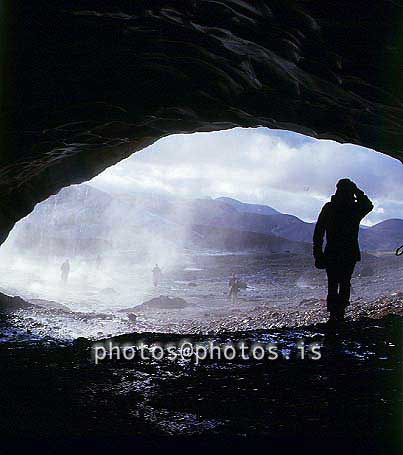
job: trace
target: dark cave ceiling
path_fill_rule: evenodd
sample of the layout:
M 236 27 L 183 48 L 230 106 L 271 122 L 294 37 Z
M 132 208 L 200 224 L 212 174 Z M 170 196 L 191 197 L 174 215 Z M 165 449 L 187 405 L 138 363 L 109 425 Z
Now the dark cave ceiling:
M 310 0 L 246 1 L 239 0 L 71 1 L 20 1 L 5 3 L 2 21 L 2 145 L 0 161 L 0 241 L 4 240 L 14 223 L 29 213 L 36 204 L 67 185 L 88 180 L 109 166 L 169 134 L 219 130 L 238 126 L 247 127 L 264 126 L 291 130 L 316 137 L 363 145 L 403 160 L 403 52 L 403 3 L 397 0 L 349 1 Z

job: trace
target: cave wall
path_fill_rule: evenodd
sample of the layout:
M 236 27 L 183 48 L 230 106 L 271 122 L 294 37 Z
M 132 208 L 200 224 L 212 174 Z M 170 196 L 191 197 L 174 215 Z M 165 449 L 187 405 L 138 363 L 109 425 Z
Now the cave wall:
M 262 126 L 292 130 L 316 137 L 363 145 L 403 160 L 403 84 L 401 74 L 403 66 L 403 3 L 398 0 L 351 1 L 337 0 L 232 0 L 66 1 L 17 0 L 4 3 L 2 19 L 2 143 L 0 161 L 0 242 L 4 240 L 15 222 L 29 213 L 36 204 L 67 185 L 88 180 L 109 166 L 169 134 L 225 129 L 236 126 L 249 127 Z

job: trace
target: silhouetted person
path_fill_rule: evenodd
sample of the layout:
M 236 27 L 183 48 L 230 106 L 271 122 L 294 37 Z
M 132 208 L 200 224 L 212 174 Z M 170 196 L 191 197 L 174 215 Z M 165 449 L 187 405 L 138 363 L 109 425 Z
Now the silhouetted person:
M 236 304 L 238 301 L 238 295 L 240 287 L 240 284 L 238 279 L 235 273 L 233 273 L 229 282 L 229 295 L 232 304 Z
M 157 287 L 159 284 L 161 280 L 162 274 L 162 272 L 158 265 L 159 264 L 156 264 L 152 271 L 153 275 L 153 281 L 154 287 Z
M 65 260 L 61 266 L 61 279 L 63 283 L 67 283 L 70 271 L 70 264 L 68 259 L 66 260 Z
M 100 255 L 99 254 L 96 258 L 96 269 L 99 270 L 101 266 L 102 262 L 102 259 Z
M 356 262 L 360 261 L 361 257 L 358 240 L 359 226 L 362 219 L 373 209 L 373 205 L 367 196 L 350 179 L 341 179 L 336 186 L 336 193 L 332 196 L 331 201 L 325 204 L 320 213 L 315 229 L 313 239 L 313 251 L 316 268 L 326 269 L 328 281 L 327 309 L 330 313 L 330 321 L 344 320 L 345 308 L 349 305 L 351 285 L 351 279 Z M 326 245 L 323 252 L 322 245 L 326 233 Z

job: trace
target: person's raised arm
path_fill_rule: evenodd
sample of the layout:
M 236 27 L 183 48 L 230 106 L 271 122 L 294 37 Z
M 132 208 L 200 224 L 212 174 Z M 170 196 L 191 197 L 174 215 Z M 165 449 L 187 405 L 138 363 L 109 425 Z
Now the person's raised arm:
M 365 217 L 366 215 L 372 211 L 374 207 L 372 203 L 368 197 L 362 190 L 357 187 L 356 186 L 355 192 L 356 198 L 357 196 L 358 211 L 361 218 L 361 219 Z

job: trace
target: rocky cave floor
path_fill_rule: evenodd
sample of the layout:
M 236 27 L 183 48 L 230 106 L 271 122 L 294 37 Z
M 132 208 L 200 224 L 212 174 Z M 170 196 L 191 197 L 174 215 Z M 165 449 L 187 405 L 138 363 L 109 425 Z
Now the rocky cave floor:
M 402 394 L 403 296 L 399 280 L 400 267 L 386 265 L 381 259 L 374 274 L 362 267 L 353 284 L 356 290 L 344 324 L 336 328 L 327 326 L 322 286 L 319 290 L 313 286 L 325 278 L 318 272 L 306 273 L 297 292 L 302 298 L 286 307 L 252 299 L 249 303 L 245 292 L 237 306 L 231 307 L 223 294 L 225 305 L 215 302 L 207 308 L 194 303 L 198 309 L 139 311 L 136 321 L 130 319 L 130 311 L 116 314 L 72 311 L 61 305 L 46 301 L 34 303 L 1 295 L 0 331 L 1 335 L 0 352 L 2 371 L 0 378 L 0 408 L 0 431 L 4 438 L 44 439 L 94 437 L 111 438 L 199 437 L 203 439 L 265 437 L 272 441 L 335 440 L 359 446 L 363 450 L 385 443 L 392 453 L 401 446 Z M 67 336 L 66 322 L 86 328 L 89 338 L 102 339 L 109 331 L 115 341 L 134 343 L 140 339 L 150 343 L 177 342 L 184 337 L 195 342 L 236 343 L 242 340 L 249 346 L 258 343 L 276 343 L 281 354 L 277 360 L 247 360 L 237 357 L 232 360 L 203 360 L 198 364 L 193 360 L 147 360 L 139 358 L 129 361 L 108 360 L 95 365 L 92 356 L 92 341 L 87 338 Z M 191 277 L 176 279 L 193 293 L 212 286 L 207 275 L 195 282 L 195 275 L 200 267 L 194 267 Z M 296 346 L 301 339 L 306 345 L 315 342 L 320 345 L 321 359 L 299 358 Z M 251 297 L 260 278 L 254 273 L 247 279 L 252 285 Z M 282 277 L 271 276 L 271 282 L 280 285 Z M 384 292 L 375 296 L 374 285 Z M 290 282 L 292 272 L 283 280 Z M 227 277 L 228 267 L 221 274 Z
M 197 364 L 193 361 L 149 360 L 119 360 L 105 361 L 95 365 L 91 358 L 91 343 L 81 339 L 70 344 L 49 338 L 33 339 L 2 343 L 0 349 L 2 372 L 0 379 L 0 405 L 3 410 L 0 419 L 1 434 L 4 439 L 21 438 L 31 439 L 80 437 L 123 438 L 137 437 L 146 438 L 179 436 L 247 438 L 265 437 L 275 440 L 336 440 L 367 447 L 385 443 L 391 446 L 390 454 L 401 445 L 402 393 L 402 318 L 396 315 L 388 315 L 380 318 L 350 321 L 334 332 L 323 323 L 308 327 L 225 333 L 213 336 L 203 335 L 187 337 L 193 341 L 236 342 L 243 339 L 248 344 L 274 342 L 290 357 L 273 360 L 245 360 L 237 358 L 230 361 L 206 360 Z M 298 359 L 296 343 L 302 339 L 307 343 L 318 342 L 321 347 L 321 360 Z M 140 335 L 148 343 L 179 340 L 180 335 L 148 333 Z M 139 336 L 131 335 L 125 341 L 135 342 Z M 3 316 L 3 327 L 7 322 Z

